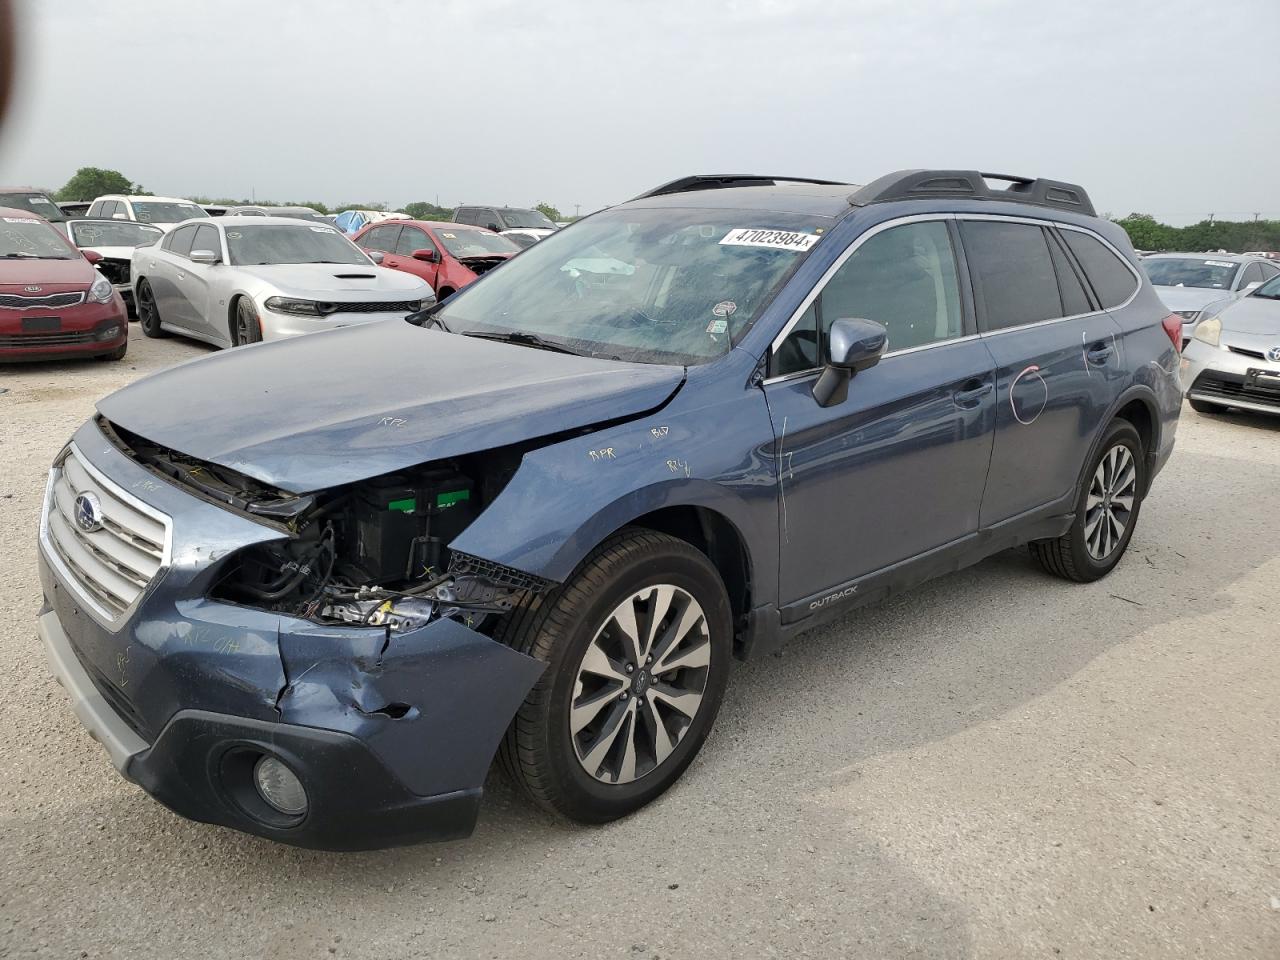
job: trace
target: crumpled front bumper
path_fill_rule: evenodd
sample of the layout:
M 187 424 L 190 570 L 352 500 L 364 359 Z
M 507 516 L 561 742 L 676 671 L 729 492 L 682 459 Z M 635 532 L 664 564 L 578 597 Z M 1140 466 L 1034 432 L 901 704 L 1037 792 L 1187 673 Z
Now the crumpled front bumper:
M 173 521 L 172 562 L 160 571 L 125 617 L 111 623 L 93 612 L 63 563 L 51 562 L 42 539 L 38 559 L 45 603 L 37 624 L 53 674 L 70 693 L 74 711 L 91 734 L 105 746 L 117 770 L 172 810 L 191 819 L 219 824 L 295 845 L 328 849 L 369 849 L 429 839 L 453 839 L 472 832 L 487 770 L 512 717 L 546 665 L 448 618 L 414 630 L 390 634 L 381 627 L 329 626 L 204 598 L 232 544 L 278 535 L 150 477 L 116 450 L 101 445 L 88 424 L 76 442 L 111 483 L 143 493 Z M 285 762 L 302 781 L 310 801 L 306 815 L 287 822 L 260 804 L 244 756 L 271 755 Z

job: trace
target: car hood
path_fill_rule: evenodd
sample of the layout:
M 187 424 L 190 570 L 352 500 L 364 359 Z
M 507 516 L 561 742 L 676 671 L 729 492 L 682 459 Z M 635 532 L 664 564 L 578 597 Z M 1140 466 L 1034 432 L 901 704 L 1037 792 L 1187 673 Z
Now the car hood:
M 1273 338 L 1280 344 L 1280 301 L 1261 297 L 1245 297 L 1230 306 L 1219 315 L 1224 332 L 1238 333 Z
M 1163 286 L 1156 285 L 1154 288 L 1161 300 L 1170 311 L 1200 310 L 1217 300 L 1230 299 L 1233 295 L 1231 291 L 1222 289 L 1191 287 Z
M 0 259 L 0 285 L 77 284 L 89 285 L 94 281 L 95 275 L 92 266 L 82 256 L 66 260 L 40 259 Z
M 385 474 L 430 461 L 503 446 L 611 420 L 636 416 L 660 406 L 683 384 L 685 368 L 587 358 L 424 329 L 401 320 L 391 320 L 236 349 L 180 365 L 137 382 L 100 401 L 97 409 L 111 422 L 160 445 L 230 468 L 286 491 L 307 493 Z
M 234 266 L 233 269 L 292 296 L 331 299 L 343 299 L 332 295 L 348 293 L 354 295 L 350 299 L 361 299 L 361 295 L 370 293 L 399 294 L 405 297 L 425 296 L 429 288 L 423 280 L 406 272 L 374 266 L 338 264 L 274 264 L 255 266 Z
M 130 260 L 132 259 L 135 248 L 127 245 L 120 246 L 102 245 L 83 245 L 78 248 L 83 251 L 90 250 L 100 254 L 104 258 L 124 260 Z

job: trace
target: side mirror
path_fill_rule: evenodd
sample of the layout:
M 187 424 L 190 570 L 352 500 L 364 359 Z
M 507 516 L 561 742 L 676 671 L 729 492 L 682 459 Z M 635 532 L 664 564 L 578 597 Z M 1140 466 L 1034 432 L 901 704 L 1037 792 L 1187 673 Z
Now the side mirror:
M 1263 281 L 1256 281 L 1246 285 L 1243 289 L 1244 294 L 1250 293 L 1262 285 Z
M 216 252 L 208 249 L 197 249 L 190 252 L 190 258 L 192 262 L 206 265 L 210 265 L 218 263 L 220 258 Z
M 828 355 L 827 364 L 812 390 L 813 396 L 820 406 L 827 407 L 841 403 L 847 398 L 849 382 L 853 375 L 876 365 L 880 360 L 887 346 L 888 337 L 886 328 L 882 324 L 862 318 L 838 319 L 832 323 L 828 336 Z
M 486 227 L 490 230 L 494 232 L 501 232 L 501 228 L 495 223 L 491 223 Z
M 381 265 L 385 258 L 384 252 L 375 250 L 373 251 L 366 251 L 367 254 L 372 261 L 377 265 Z
M 112 219 L 119 220 L 127 220 L 127 215 L 123 213 L 115 213 L 112 215 Z
M 90 264 L 95 265 L 102 261 L 102 255 L 92 250 L 83 250 L 82 254 L 85 260 L 89 262 Z
M 414 250 L 411 255 L 413 259 L 429 263 L 437 263 L 439 258 L 436 251 L 432 249 L 425 249 L 420 249 Z

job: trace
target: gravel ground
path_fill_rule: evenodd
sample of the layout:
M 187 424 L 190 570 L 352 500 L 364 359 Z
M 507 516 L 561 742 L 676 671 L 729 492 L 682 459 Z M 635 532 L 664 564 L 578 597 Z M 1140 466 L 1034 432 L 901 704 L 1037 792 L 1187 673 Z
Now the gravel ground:
M 781 657 L 737 667 L 714 736 L 682 781 L 660 801 L 623 822 L 592 830 L 555 822 L 525 805 L 499 777 L 492 780 L 477 833 L 470 841 L 348 856 L 302 851 L 176 818 L 116 775 L 48 676 L 33 628 L 40 593 L 34 567 L 35 531 L 47 464 L 100 396 L 137 377 L 209 351 L 186 342 L 140 340 L 137 328 L 125 362 L 0 367 L 0 563 L 0 650 L 9 666 L 0 712 L 0 957 L 518 957 L 525 958 L 900 957 L 1280 957 L 1280 654 L 1275 599 L 1280 583 L 1280 542 L 1267 519 L 1280 515 L 1280 419 L 1199 416 L 1185 407 L 1176 452 L 1148 500 L 1127 558 L 1109 579 L 1083 587 L 1042 575 L 1023 552 L 1011 552 L 800 638 Z

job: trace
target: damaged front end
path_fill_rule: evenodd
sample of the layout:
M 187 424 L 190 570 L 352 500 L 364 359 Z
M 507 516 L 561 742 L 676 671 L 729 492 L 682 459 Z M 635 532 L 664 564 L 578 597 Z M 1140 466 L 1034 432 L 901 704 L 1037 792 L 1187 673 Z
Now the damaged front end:
M 450 550 L 448 544 L 458 537 L 499 492 L 518 466 L 520 451 L 511 450 L 454 458 L 318 493 L 299 495 L 273 488 L 227 468 L 197 460 L 136 437 L 103 421 L 103 429 L 136 461 L 207 499 L 280 529 L 282 537 L 241 551 L 223 569 L 209 596 L 323 625 L 385 627 L 388 635 L 410 632 L 440 618 L 451 618 L 480 630 L 531 594 L 550 588 L 550 581 Z
M 142 491 L 172 529 L 171 560 L 117 620 L 85 615 L 83 571 L 42 545 L 41 574 L 47 604 L 38 624 L 55 675 L 71 693 L 79 717 L 108 748 L 119 771 L 177 813 L 293 844 L 326 849 L 359 849 L 466 836 L 473 829 L 485 776 L 502 735 L 546 665 L 492 638 L 503 614 L 553 583 L 449 549 L 448 545 L 506 483 L 520 456 L 511 451 L 457 458 L 319 493 L 298 495 L 158 446 L 98 418 L 83 427 L 68 455 L 87 465 L 98 497 L 109 506 L 132 501 L 130 490 Z M 286 775 L 292 776 L 304 805 L 298 810 L 273 808 L 257 783 Z M 83 475 L 60 468 L 52 490 Z M 45 511 L 61 509 L 52 495 Z

